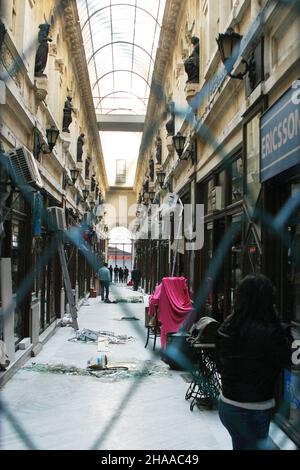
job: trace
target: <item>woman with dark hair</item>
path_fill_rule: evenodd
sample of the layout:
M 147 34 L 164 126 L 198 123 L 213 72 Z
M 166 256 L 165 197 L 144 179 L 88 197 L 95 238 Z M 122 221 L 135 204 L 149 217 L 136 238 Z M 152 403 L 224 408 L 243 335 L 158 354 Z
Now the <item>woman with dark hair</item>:
M 289 331 L 282 327 L 277 316 L 275 304 L 275 291 L 271 281 L 265 275 L 248 275 L 238 285 L 232 314 L 227 318 L 218 330 L 217 341 L 217 365 L 221 375 L 222 389 L 219 404 L 219 413 L 222 423 L 227 429 L 231 436 L 234 450 L 251 449 L 268 449 L 268 438 L 270 421 L 275 404 L 274 392 L 276 382 L 283 368 L 290 364 L 292 351 L 291 346 L 293 339 Z

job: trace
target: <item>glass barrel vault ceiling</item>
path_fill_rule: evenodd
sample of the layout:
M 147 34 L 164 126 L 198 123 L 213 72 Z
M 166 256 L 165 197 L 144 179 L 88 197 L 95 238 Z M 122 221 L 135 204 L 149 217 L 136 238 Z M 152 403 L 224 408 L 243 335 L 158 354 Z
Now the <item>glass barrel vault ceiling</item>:
M 120 114 L 145 115 L 148 101 L 156 51 L 158 45 L 160 30 L 165 4 L 165 0 L 77 0 L 93 95 L 96 112 L 100 114 Z

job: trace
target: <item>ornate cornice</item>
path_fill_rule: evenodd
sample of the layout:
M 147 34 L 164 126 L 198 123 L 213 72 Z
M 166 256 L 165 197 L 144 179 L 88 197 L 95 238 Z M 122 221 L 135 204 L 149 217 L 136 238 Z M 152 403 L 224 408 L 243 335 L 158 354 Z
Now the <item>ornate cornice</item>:
M 74 69 L 79 87 L 78 87 L 84 104 L 84 108 L 86 119 L 93 136 L 92 146 L 96 151 L 101 179 L 100 183 L 106 192 L 109 187 L 106 174 L 104 161 L 94 105 L 91 88 L 88 69 L 84 47 L 82 34 L 76 1 L 77 0 L 62 0 L 61 5 L 63 12 L 62 18 L 64 23 L 65 28 L 64 29 L 68 45 L 74 65 Z

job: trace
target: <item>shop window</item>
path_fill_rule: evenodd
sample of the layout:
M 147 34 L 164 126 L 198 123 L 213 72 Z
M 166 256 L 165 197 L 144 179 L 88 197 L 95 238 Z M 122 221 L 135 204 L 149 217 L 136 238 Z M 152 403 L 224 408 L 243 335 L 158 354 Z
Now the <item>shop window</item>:
M 259 141 L 260 129 L 259 125 L 260 121 L 260 114 L 256 114 L 254 118 L 247 123 L 246 128 L 246 188 L 245 186 L 246 198 L 250 208 L 254 208 L 257 202 L 261 188 L 259 171 L 260 171 L 259 157 L 260 153 Z
M 294 340 L 300 340 L 300 206 L 297 204 L 292 214 L 291 214 L 287 228 L 287 238 L 288 242 L 287 257 L 287 315 L 286 320 L 292 323 L 292 333 Z M 291 369 L 284 371 L 284 391 L 283 396 L 284 402 L 282 409 L 285 418 L 290 431 L 291 431 L 299 443 L 300 437 L 300 373 L 299 354 L 295 354 Z M 299 187 L 298 182 L 292 186 L 292 195 L 294 190 L 298 195 Z
M 205 247 L 206 251 L 206 261 L 205 266 L 206 264 L 206 270 L 209 267 L 213 257 L 213 223 L 208 223 L 206 226 L 206 231 L 205 235 L 206 245 Z M 208 295 L 205 307 L 205 313 L 206 315 L 210 315 L 212 314 L 213 304 L 213 279 L 209 277 L 206 279 L 207 285 Z
M 244 274 L 257 274 L 261 272 L 261 249 L 258 242 L 257 238 L 254 233 L 253 228 L 251 228 L 245 245 L 244 260 Z
M 23 196 L 19 193 L 14 193 L 13 195 L 12 204 L 12 208 L 16 211 L 23 213 L 25 213 L 25 201 Z
M 231 194 L 231 203 L 234 203 L 239 201 L 242 200 L 243 194 L 243 171 L 242 158 L 239 158 L 233 162 L 232 165 L 232 170 L 231 177 L 232 175 Z
M 20 242 L 19 238 L 20 236 L 20 230 L 19 221 L 16 221 L 12 223 L 12 280 L 13 290 L 14 294 L 17 290 L 18 284 L 18 278 L 20 259 L 20 252 L 19 254 Z
M 12 231 L 11 240 L 11 255 L 12 277 L 12 286 L 13 294 L 16 295 L 22 275 L 24 259 L 23 258 L 23 248 L 22 237 L 24 233 L 24 224 L 17 220 L 13 220 L 11 227 Z M 14 329 L 15 343 L 19 342 L 22 338 L 23 328 L 23 319 L 22 310 L 21 306 L 17 305 L 15 309 L 14 320 Z
M 225 208 L 226 202 L 226 172 L 225 170 L 221 172 L 220 172 L 218 177 L 219 197 L 219 210 L 221 210 Z
M 231 308 L 233 307 L 235 292 L 238 285 L 242 277 L 242 216 L 240 215 L 232 218 L 232 222 L 233 230 L 236 234 L 232 241 L 231 254 L 231 260 L 230 289 L 230 300 Z
M 289 298 L 290 302 L 288 307 L 290 319 L 300 325 L 300 209 L 299 207 L 295 214 L 293 214 L 293 219 L 290 224 L 287 228 L 288 232 L 289 245 L 288 250 L 288 265 L 287 274 L 289 290 Z
M 207 245 L 208 249 L 207 253 L 208 257 L 208 260 L 210 263 L 213 257 L 213 223 L 211 223 L 207 225 Z
M 207 203 L 206 208 L 207 206 L 207 212 L 205 213 L 211 213 L 213 210 L 213 202 L 212 195 L 213 197 L 214 182 L 212 178 L 207 184 L 206 195 L 206 199 Z

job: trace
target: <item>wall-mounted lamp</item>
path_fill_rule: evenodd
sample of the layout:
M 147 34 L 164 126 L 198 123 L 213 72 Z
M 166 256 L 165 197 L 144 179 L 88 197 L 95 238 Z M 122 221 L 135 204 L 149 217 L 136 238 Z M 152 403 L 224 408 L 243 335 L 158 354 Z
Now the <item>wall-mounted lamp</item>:
M 225 67 L 228 76 L 234 79 L 242 80 L 248 73 L 250 83 L 255 83 L 256 77 L 256 66 L 254 57 L 253 53 L 248 63 L 244 58 L 241 62 L 245 66 L 245 70 L 235 75 L 231 73 L 232 67 L 238 56 L 239 48 L 241 40 L 243 36 L 235 32 L 232 28 L 228 28 L 224 34 L 220 33 L 216 39 L 221 59 Z
M 37 152 L 39 155 L 42 151 L 43 154 L 51 154 L 57 142 L 60 133 L 58 129 L 54 126 L 50 128 L 46 129 L 46 134 L 48 145 L 47 147 L 44 142 L 39 142 L 37 148 Z
M 75 168 L 76 169 L 71 169 L 70 171 L 72 180 L 73 182 L 73 184 L 74 186 L 79 176 L 79 170 Z
M 173 136 L 173 141 L 176 152 L 179 158 L 179 159 L 183 160 L 188 158 L 189 157 L 184 157 L 183 153 L 185 145 L 186 139 L 185 135 L 184 137 L 179 131 L 176 135 L 177 136 Z
M 166 175 L 163 171 L 159 171 L 158 173 L 157 171 L 157 180 L 161 188 L 162 188 L 163 185 L 165 180 Z
M 87 200 L 87 198 L 89 194 L 89 190 L 87 189 L 83 189 L 82 191 L 84 199 L 85 200 Z

